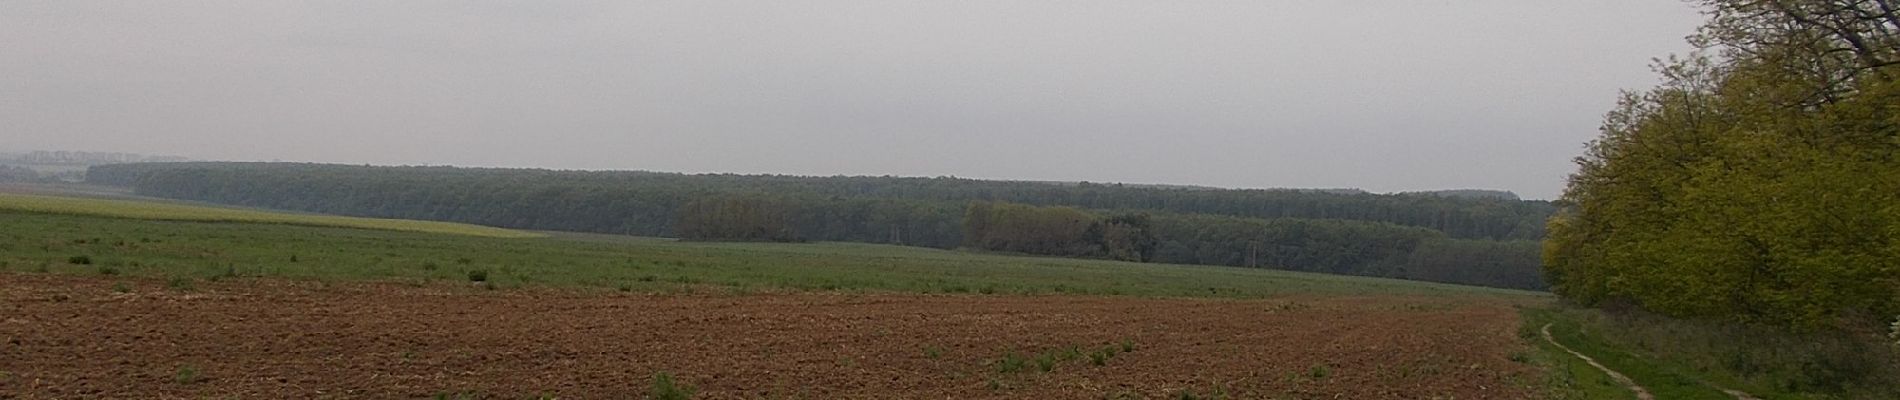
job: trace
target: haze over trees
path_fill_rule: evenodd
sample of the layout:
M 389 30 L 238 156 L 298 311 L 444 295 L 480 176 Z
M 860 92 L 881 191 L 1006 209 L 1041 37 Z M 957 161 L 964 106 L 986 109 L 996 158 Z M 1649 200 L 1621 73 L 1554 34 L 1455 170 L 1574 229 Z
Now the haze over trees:
M 186 158 L 169 156 L 151 156 L 129 153 L 70 151 L 51 151 L 39 150 L 22 153 L 12 153 L 0 152 L 0 182 L 52 182 L 67 181 L 74 182 L 83 180 L 86 166 L 122 163 L 157 162 L 183 162 Z
M 15 154 L 0 154 L 0 162 L 26 164 L 71 165 L 96 165 L 126 163 L 155 162 L 178 162 L 189 161 L 185 158 L 174 156 L 158 156 L 129 153 L 107 152 L 67 151 L 57 151 L 38 150 Z
M 514 228 L 679 237 L 691 240 L 798 241 L 845 241 L 1170 263 L 1245 266 L 1535 289 L 1544 287 L 1534 249 L 1552 205 L 1548 202 L 1413 194 L 1387 195 L 1289 190 L 1248 190 L 973 180 L 956 178 L 812 177 L 757 175 L 697 175 L 620 171 L 568 171 L 435 167 L 391 167 L 274 163 L 157 163 L 98 166 L 89 171 L 89 182 L 132 187 L 142 195 L 344 215 L 453 221 Z
M 1834 326 L 1866 327 L 1900 313 L 1900 139 L 1900 15 L 1895 1 L 1754 1 L 1704 1 L 1712 19 L 1692 40 L 1710 52 L 1660 62 L 1661 86 L 1629 94 L 1606 116 L 1600 137 L 1591 144 L 1561 201 L 1563 209 L 1552 221 L 1543 256 L 1555 292 L 1587 305 L 1630 304 L 1672 316 L 1709 317 L 1806 329 Z

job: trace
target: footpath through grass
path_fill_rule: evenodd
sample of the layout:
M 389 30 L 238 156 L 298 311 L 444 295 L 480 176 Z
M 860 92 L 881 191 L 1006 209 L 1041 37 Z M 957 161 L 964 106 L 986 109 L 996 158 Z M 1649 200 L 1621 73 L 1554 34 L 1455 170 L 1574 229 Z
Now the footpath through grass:
M 260 223 L 312 226 L 343 227 L 508 238 L 523 238 L 545 236 L 537 233 L 458 223 L 281 213 L 268 211 L 127 200 L 37 195 L 0 192 L 0 211 L 100 216 L 155 220 Z
M 1790 334 L 1766 328 L 1712 322 L 1679 320 L 1637 313 L 1611 314 L 1596 310 L 1569 308 L 1525 309 L 1523 337 L 1540 345 L 1540 358 L 1550 364 L 1553 397 L 1583 399 L 1607 398 L 1634 399 L 1631 393 L 1594 368 L 1545 342 L 1535 331 L 1549 323 L 1555 340 L 1631 378 L 1659 399 L 1735 399 L 1719 389 L 1738 390 L 1763 399 L 1900 399 L 1900 354 L 1878 342 L 1844 333 Z
M 1562 400 L 1609 399 L 1635 399 L 1635 394 L 1595 367 L 1551 344 L 1543 338 L 1540 328 L 1557 320 L 1549 309 L 1528 308 L 1523 310 L 1519 336 L 1536 348 L 1536 353 L 1526 357 L 1547 372 L 1545 386 L 1551 398 Z
M 235 276 L 262 276 L 307 279 L 481 282 L 494 288 L 528 285 L 589 286 L 631 291 L 669 291 L 718 285 L 738 291 L 765 289 L 954 293 L 1067 294 L 1253 298 L 1292 294 L 1331 294 L 1492 295 L 1527 298 L 1544 296 L 1531 292 L 1396 280 L 1223 267 L 1144 264 L 1107 261 L 991 255 L 897 246 L 836 243 L 703 243 L 598 235 L 566 235 L 520 239 L 293 225 L 146 220 L 92 216 L 0 211 L 0 271 L 123 275 L 175 279 L 210 279 Z

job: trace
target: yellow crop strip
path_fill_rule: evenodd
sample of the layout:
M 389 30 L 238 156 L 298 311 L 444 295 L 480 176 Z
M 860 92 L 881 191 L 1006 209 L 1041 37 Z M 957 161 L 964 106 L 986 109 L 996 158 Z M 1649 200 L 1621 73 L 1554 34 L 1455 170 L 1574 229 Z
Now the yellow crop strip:
M 76 215 L 89 215 L 124 218 L 183 221 L 260 223 L 353 228 L 436 233 L 490 237 L 513 238 L 541 237 L 546 235 L 537 233 L 468 224 L 427 221 L 278 213 L 267 211 L 123 200 L 0 193 L 0 210 Z

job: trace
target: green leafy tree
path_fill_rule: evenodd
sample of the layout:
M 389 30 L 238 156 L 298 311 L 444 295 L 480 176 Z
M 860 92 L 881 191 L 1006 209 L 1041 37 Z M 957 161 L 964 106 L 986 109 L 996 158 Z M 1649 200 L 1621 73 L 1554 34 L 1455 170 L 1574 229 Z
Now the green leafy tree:
M 1900 310 L 1900 213 L 1900 107 L 1900 88 L 1894 79 L 1900 28 L 1893 1 L 1735 1 L 1705 1 L 1712 19 L 1692 41 L 1713 52 L 1659 62 L 1664 84 L 1647 91 L 1626 94 L 1605 119 L 1600 137 L 1589 146 L 1561 201 L 1563 207 L 1550 221 L 1543 254 L 1546 276 L 1557 293 L 1585 304 L 1630 304 L 1671 315 L 1716 317 L 1810 329 L 1842 323 L 1862 324 Z

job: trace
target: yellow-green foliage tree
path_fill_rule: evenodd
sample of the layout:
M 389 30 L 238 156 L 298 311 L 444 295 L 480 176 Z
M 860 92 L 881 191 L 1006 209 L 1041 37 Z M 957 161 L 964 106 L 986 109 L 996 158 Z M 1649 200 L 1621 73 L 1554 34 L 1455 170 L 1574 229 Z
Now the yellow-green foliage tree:
M 1627 93 L 1605 119 L 1600 137 L 1590 144 L 1562 199 L 1563 208 L 1550 222 L 1544 252 L 1546 275 L 1556 293 L 1584 304 L 1626 303 L 1669 315 L 1724 318 L 1804 329 L 1881 321 L 1900 312 L 1900 176 L 1900 29 L 1895 0 L 1713 0 L 1704 2 L 1711 19 L 1691 41 L 1706 50 L 1694 56 L 1660 62 L 1663 84 L 1645 92 Z

